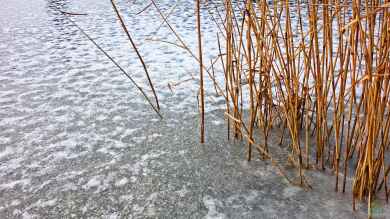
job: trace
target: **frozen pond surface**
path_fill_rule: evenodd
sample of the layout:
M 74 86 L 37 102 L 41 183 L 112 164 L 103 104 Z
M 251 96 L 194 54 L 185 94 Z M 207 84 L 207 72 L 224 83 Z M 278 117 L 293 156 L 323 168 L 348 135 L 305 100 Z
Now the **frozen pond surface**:
M 175 86 L 172 93 L 167 84 L 189 79 L 199 70 L 195 61 L 181 49 L 170 45 L 144 40 L 151 37 L 171 41 L 175 39 L 164 26 L 157 32 L 153 31 L 161 24 L 157 12 L 151 8 L 140 15 L 135 14 L 147 5 L 147 1 L 117 1 L 131 32 L 147 63 L 161 103 L 164 120 L 160 120 L 136 89 L 75 27 L 53 8 L 65 11 L 89 13 L 87 15 L 72 18 L 110 53 L 144 88 L 148 85 L 141 66 L 118 23 L 109 1 L 54 1 L 2 0 L 0 10 L 0 218 L 54 218 L 65 217 L 142 218 L 323 218 L 363 218 L 367 215 L 364 205 L 356 212 L 352 212 L 350 192 L 344 195 L 333 192 L 333 177 L 327 174 L 315 172 L 309 174 L 317 184 L 312 191 L 304 192 L 301 188 L 288 185 L 271 165 L 257 159 L 249 163 L 245 161 L 245 146 L 239 142 L 227 141 L 225 124 L 220 112 L 224 102 L 216 96 L 213 102 L 208 101 L 206 145 L 198 144 L 198 119 L 196 104 L 197 80 L 191 80 Z M 189 0 L 179 3 L 169 20 L 195 52 L 196 46 L 194 13 L 194 2 Z M 217 50 L 213 25 L 204 23 L 206 52 Z M 158 1 L 162 10 L 167 14 L 174 1 Z M 206 82 L 207 92 L 213 94 L 211 83 Z M 207 62 L 214 54 L 210 52 L 205 55 Z M 383 213 L 390 213 L 387 205 Z

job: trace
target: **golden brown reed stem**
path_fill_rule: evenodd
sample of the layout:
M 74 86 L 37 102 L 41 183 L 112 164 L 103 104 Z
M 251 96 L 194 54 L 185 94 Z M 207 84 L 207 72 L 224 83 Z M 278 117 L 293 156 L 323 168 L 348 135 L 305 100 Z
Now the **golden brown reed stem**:
M 87 14 L 77 13 L 71 13 L 58 10 L 58 11 L 64 15 L 65 15 L 65 18 L 73 24 L 89 41 L 93 43 L 96 48 L 100 51 L 118 68 L 132 83 L 140 92 L 144 97 L 145 99 L 150 105 L 160 118 L 162 119 L 163 117 L 161 114 L 159 109 L 155 107 L 151 100 L 150 100 L 148 96 L 144 91 L 141 86 L 139 86 L 136 82 L 127 71 L 126 71 L 108 54 L 96 41 L 92 39 L 89 34 L 88 34 L 75 22 L 69 17 L 67 16 L 80 15 L 85 15 Z
M 130 35 L 130 34 L 116 5 L 114 0 L 111 0 L 111 3 L 116 14 L 120 22 L 122 27 L 128 38 L 129 42 L 130 42 L 132 47 L 136 53 L 142 65 L 148 80 L 149 84 L 151 88 L 156 101 L 157 109 L 160 110 L 160 108 L 158 98 L 152 82 L 148 71 L 146 65 L 131 36 Z
M 200 7 L 200 0 L 196 0 L 196 7 L 197 25 L 198 45 L 199 60 L 200 70 L 200 95 L 201 101 L 200 105 L 201 111 L 201 131 L 200 129 L 201 134 L 201 138 L 200 142 L 204 144 L 205 139 L 204 134 L 205 136 L 205 116 L 204 107 L 205 109 L 204 102 L 204 94 L 203 75 L 203 65 L 202 46 L 201 27 Z

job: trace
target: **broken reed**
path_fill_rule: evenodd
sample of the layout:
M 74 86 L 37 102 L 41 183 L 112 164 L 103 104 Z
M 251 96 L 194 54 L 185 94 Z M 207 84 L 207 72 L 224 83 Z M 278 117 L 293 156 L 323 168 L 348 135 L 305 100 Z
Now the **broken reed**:
M 372 200 L 379 192 L 383 191 L 388 202 L 389 195 L 388 180 L 390 170 L 389 157 L 390 99 L 390 71 L 390 5 L 389 1 L 368 0 L 364 1 L 309 1 L 304 3 L 300 1 L 274 1 L 270 3 L 266 0 L 248 1 L 242 4 L 224 0 L 224 16 L 219 14 L 213 20 L 220 19 L 219 26 L 223 37 L 219 37 L 218 43 L 225 41 L 225 51 L 220 50 L 221 62 L 224 70 L 226 109 L 229 131 L 231 126 L 235 137 L 244 138 L 248 143 L 248 161 L 252 157 L 254 145 L 264 159 L 272 157 L 268 147 L 268 136 L 273 126 L 281 124 L 288 132 L 291 153 L 286 158 L 297 167 L 299 175 L 299 184 L 307 185 L 303 170 L 315 166 L 320 169 L 331 168 L 335 174 L 335 191 L 346 191 L 346 178 L 351 167 L 354 172 L 352 189 L 354 210 L 356 200 L 367 199 L 370 218 Z M 264 138 L 264 144 L 256 143 L 255 136 L 258 131 Z M 248 122 L 244 116 L 244 109 L 248 109 Z M 315 160 L 311 161 L 311 152 L 315 153 Z M 310 143 L 311 138 L 315 139 L 314 147 Z

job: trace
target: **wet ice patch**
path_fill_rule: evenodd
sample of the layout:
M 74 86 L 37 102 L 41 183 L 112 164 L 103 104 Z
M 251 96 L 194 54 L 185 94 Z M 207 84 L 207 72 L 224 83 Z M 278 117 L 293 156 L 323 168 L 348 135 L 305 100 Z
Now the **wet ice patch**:
M 302 191 L 302 189 L 301 188 L 294 186 L 289 186 L 283 189 L 283 196 L 287 198 L 294 197 L 292 196 L 298 195 L 296 194 Z
M 259 202 L 258 199 L 261 195 L 260 196 L 260 191 L 256 190 L 249 190 L 249 191 L 242 193 L 236 193 L 232 195 L 226 199 L 225 200 L 226 205 L 232 208 L 240 209 L 244 206 L 254 206 L 258 205 Z
M 256 199 L 259 195 L 259 191 L 255 190 L 250 190 L 252 191 L 249 191 L 248 195 L 245 196 L 245 198 L 247 202 L 248 203 L 252 203 L 256 201 Z

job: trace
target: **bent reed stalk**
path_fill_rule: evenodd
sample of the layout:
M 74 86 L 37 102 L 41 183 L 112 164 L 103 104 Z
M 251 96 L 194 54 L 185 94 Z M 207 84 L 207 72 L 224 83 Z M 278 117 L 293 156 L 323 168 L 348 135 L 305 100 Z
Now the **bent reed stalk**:
M 59 12 L 64 15 L 64 17 L 76 27 L 96 48 L 100 51 L 118 68 L 131 82 L 140 92 L 145 99 L 160 118 L 160 119 L 164 119 L 161 113 L 160 112 L 159 106 L 156 107 L 142 88 L 131 76 L 128 72 L 121 67 L 107 52 L 88 34 L 74 21 L 68 16 L 81 15 L 86 15 L 88 14 L 80 13 L 72 13 L 63 11 L 56 9 Z M 156 100 L 157 102 L 157 97 L 155 94 Z
M 116 15 L 120 22 L 121 26 L 127 37 L 132 47 L 136 53 L 138 58 L 139 59 L 141 63 L 148 80 L 149 84 L 151 88 L 156 101 L 157 109 L 160 110 L 160 107 L 157 95 L 150 77 L 148 70 L 144 61 L 135 43 L 130 34 L 118 9 L 114 0 L 111 0 L 111 3 Z

